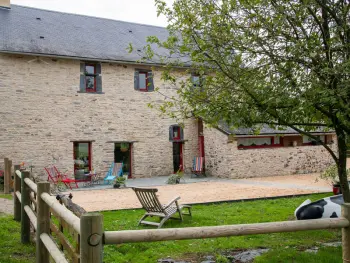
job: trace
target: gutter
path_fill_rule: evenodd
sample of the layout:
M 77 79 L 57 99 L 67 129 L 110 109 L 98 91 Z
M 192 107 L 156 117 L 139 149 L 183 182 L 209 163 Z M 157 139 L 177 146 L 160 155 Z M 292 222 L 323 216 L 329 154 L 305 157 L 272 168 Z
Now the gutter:
M 243 137 L 245 138 L 249 137 L 253 137 L 260 136 L 258 137 L 268 136 L 272 136 L 276 135 L 285 137 L 292 136 L 299 136 L 303 134 L 299 133 L 260 133 L 262 134 L 253 135 L 249 134 L 245 135 L 243 134 L 237 135 L 233 134 L 229 134 L 227 135 L 232 135 L 237 138 Z M 334 132 L 310 132 L 310 134 L 317 135 L 333 135 L 336 133 Z
M 267 136 L 273 136 L 275 135 L 287 137 L 285 136 L 294 136 L 303 135 L 299 133 L 262 133 L 254 135 L 252 134 L 235 134 L 227 131 L 219 127 L 215 127 L 216 129 L 229 136 L 230 135 L 231 135 L 236 138 L 245 137 L 245 138 L 249 137 L 253 137 L 260 136 L 260 137 Z M 321 135 L 333 135 L 336 133 L 334 132 L 310 132 L 310 134 Z
M 83 61 L 90 61 L 99 62 L 114 63 L 132 65 L 136 65 L 155 66 L 162 67 L 166 66 L 166 64 L 154 63 L 146 63 L 133 61 L 115 60 L 102 59 L 96 58 L 80 57 L 72 56 L 68 56 L 52 54 L 36 53 L 27 52 L 23 52 L 4 50 L 0 50 L 0 53 L 16 55 L 26 55 L 30 56 L 54 58 L 65 59 L 69 59 Z M 174 66 L 174 68 L 185 69 L 190 68 L 190 66 L 182 66 L 184 67 L 178 66 Z

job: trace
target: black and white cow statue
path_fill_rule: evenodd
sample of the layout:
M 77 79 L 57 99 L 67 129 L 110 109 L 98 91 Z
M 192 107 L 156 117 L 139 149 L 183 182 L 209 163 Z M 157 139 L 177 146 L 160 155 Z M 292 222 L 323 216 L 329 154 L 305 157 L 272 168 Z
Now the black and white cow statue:
M 335 196 L 327 197 L 314 202 L 312 202 L 308 199 L 301 204 L 295 211 L 294 214 L 298 220 L 318 219 L 323 218 L 336 218 L 340 217 L 341 213 L 341 206 L 344 202 L 342 195 L 337 195 Z

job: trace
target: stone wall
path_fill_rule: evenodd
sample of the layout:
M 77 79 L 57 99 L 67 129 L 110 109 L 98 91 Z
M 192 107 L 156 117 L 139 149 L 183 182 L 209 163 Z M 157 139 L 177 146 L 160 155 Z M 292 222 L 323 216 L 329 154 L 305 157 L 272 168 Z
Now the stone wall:
M 176 123 L 172 119 L 160 116 L 158 111 L 147 107 L 148 102 L 162 103 L 165 97 L 156 92 L 140 92 L 134 90 L 133 76 L 135 68 L 143 68 L 139 65 L 123 65 L 112 63 L 102 63 L 102 90 L 104 94 L 79 93 L 80 61 L 48 58 L 42 58 L 45 62 L 34 60 L 33 56 L 25 56 L 0 54 L 0 96 L 1 100 L 0 115 L 0 158 L 9 157 L 15 165 L 22 161 L 33 160 L 34 170 L 40 174 L 44 174 L 43 167 L 55 162 L 60 169 L 73 171 L 73 140 L 81 141 L 92 140 L 92 159 L 93 167 L 97 170 L 104 170 L 113 162 L 114 154 L 114 144 L 107 141 L 136 141 L 133 146 L 132 164 L 133 177 L 146 177 L 162 175 L 167 175 L 173 172 L 172 153 L 172 144 L 169 140 L 169 126 Z M 192 164 L 193 156 L 197 155 L 197 122 L 189 119 L 185 122 L 184 135 L 185 142 L 184 153 L 184 159 L 185 169 L 189 170 Z M 175 90 L 163 83 L 160 79 L 160 69 L 153 69 L 155 87 L 159 87 L 161 92 L 165 93 L 169 96 L 176 95 Z
M 216 129 L 206 127 L 204 130 L 205 142 L 206 171 L 210 175 L 219 177 L 234 178 L 261 177 L 265 176 L 286 175 L 304 173 L 320 172 L 333 163 L 331 156 L 323 146 L 306 146 L 290 147 L 270 148 L 248 149 L 237 149 L 237 141 L 228 142 L 228 136 L 222 132 Z M 336 147 L 333 143 L 332 147 Z

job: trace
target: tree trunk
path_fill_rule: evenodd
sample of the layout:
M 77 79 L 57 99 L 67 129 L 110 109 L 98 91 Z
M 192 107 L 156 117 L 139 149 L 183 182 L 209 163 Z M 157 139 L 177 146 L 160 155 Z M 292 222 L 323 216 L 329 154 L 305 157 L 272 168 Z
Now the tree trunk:
M 346 166 L 347 156 L 347 152 L 346 137 L 343 131 L 337 132 L 338 148 L 338 160 L 337 164 L 339 180 L 341 188 L 343 194 L 344 202 L 349 203 L 350 201 L 350 193 L 348 181 L 347 176 Z

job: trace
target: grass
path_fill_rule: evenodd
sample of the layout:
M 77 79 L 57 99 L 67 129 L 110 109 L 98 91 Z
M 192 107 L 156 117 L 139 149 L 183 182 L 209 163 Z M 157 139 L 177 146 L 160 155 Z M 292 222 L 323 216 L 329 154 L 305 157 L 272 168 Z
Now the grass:
M 253 263 L 337 263 L 342 262 L 342 254 L 341 247 L 322 247 L 316 254 L 303 251 L 299 251 L 295 249 L 290 248 L 284 249 L 276 249 L 261 256 L 256 258 Z
M 316 254 L 303 252 L 305 248 L 317 245 L 321 242 L 339 241 L 341 237 L 341 230 L 323 230 L 319 231 L 308 231 L 262 235 L 258 235 L 224 238 L 141 243 L 114 245 L 108 245 L 104 247 L 104 263 L 115 262 L 121 263 L 140 262 L 155 262 L 159 259 L 168 257 L 195 262 L 200 261 L 206 255 L 216 255 L 220 262 L 225 262 L 225 258 L 219 255 L 225 255 L 236 249 L 247 249 L 265 247 L 271 248 L 269 252 L 257 258 L 254 263 L 284 263 L 341 262 L 341 248 L 323 248 Z M 269 200 L 250 201 L 207 205 L 194 205 L 193 210 L 193 218 L 185 217 L 184 222 L 169 220 L 163 228 L 181 227 L 212 226 L 216 225 L 252 223 L 293 220 L 294 209 L 307 198 L 314 200 L 322 198 L 331 194 L 316 194 L 309 196 Z M 20 223 L 13 221 L 11 216 L 0 216 L 0 263 L 28 262 L 33 263 L 35 254 L 33 245 L 21 245 L 20 240 Z M 103 212 L 104 218 L 104 226 L 106 230 L 114 230 L 149 229 L 153 227 L 135 226 L 144 211 L 140 209 L 135 210 L 124 210 Z
M 21 244 L 20 239 L 21 241 L 20 234 L 20 224 L 13 220 L 13 216 L 3 215 L 0 214 L 0 263 L 30 263 L 35 262 L 35 246 L 32 244 L 25 245 Z
M 198 259 L 205 255 L 222 253 L 230 250 L 266 247 L 274 249 L 269 254 L 273 255 L 273 251 L 277 251 L 277 253 L 287 246 L 292 247 L 309 247 L 321 242 L 327 242 L 341 240 L 341 230 L 322 230 L 320 231 L 307 231 L 288 233 L 281 233 L 265 235 L 256 235 L 237 237 L 194 240 L 171 241 L 163 242 L 143 243 L 125 244 L 113 246 L 109 245 L 105 246 L 104 251 L 105 262 L 156 262 L 158 258 L 163 258 L 169 256 L 176 259 Z M 309 197 L 303 197 L 267 200 L 251 201 L 206 205 L 197 205 L 193 207 L 193 218 L 186 217 L 184 222 L 173 220 L 168 221 L 163 228 L 178 227 L 186 227 L 211 226 L 229 224 L 238 224 L 293 220 L 294 218 L 293 214 L 296 207 L 307 198 L 315 200 L 331 195 L 329 194 L 316 194 Z M 149 227 L 141 226 L 137 228 L 136 224 L 144 212 L 143 210 L 122 210 L 111 212 L 103 212 L 104 218 L 104 225 L 106 230 L 117 230 L 148 229 Z M 259 261 L 262 262 L 271 262 L 269 261 Z M 296 263 L 300 261 L 293 261 Z
M 11 200 L 13 199 L 13 198 L 12 194 L 0 194 L 0 198 Z

